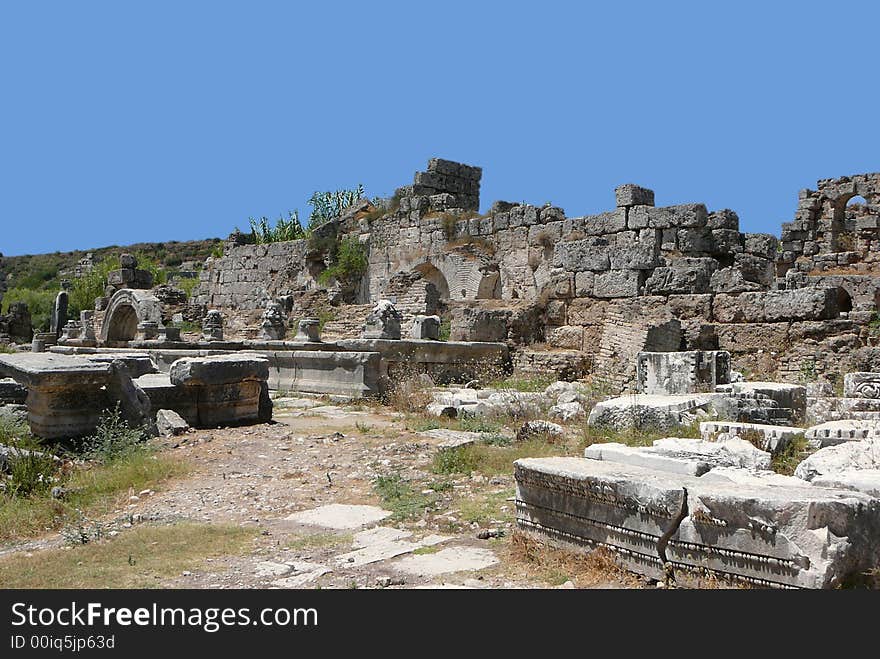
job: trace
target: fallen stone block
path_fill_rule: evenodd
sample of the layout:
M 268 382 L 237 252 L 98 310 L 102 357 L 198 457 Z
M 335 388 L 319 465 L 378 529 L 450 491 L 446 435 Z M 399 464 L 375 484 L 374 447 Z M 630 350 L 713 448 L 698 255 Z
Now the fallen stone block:
M 549 413 L 550 418 L 564 423 L 576 420 L 585 417 L 586 413 L 583 407 L 579 402 L 574 401 L 572 402 L 562 402 L 550 408 Z
M 637 375 L 639 392 L 650 395 L 668 395 L 713 392 L 717 385 L 730 383 L 730 354 L 725 351 L 687 351 L 683 352 L 640 352 L 637 358 Z
M 159 434 L 166 437 L 176 436 L 184 433 L 190 428 L 189 424 L 175 411 L 166 409 L 159 409 L 156 414 L 156 424 Z
M 272 353 L 272 366 L 269 376 L 270 388 L 277 390 L 325 394 L 355 399 L 380 394 L 381 358 L 378 352 L 311 350 L 292 350 Z
M 700 433 L 702 438 L 708 440 L 721 434 L 727 434 L 739 437 L 751 437 L 760 442 L 763 449 L 775 453 L 782 451 L 793 439 L 804 436 L 804 429 L 797 427 L 722 421 L 707 421 L 700 423 Z
M 665 571 L 657 546 L 662 536 L 668 536 L 665 554 L 674 571 L 680 574 L 705 573 L 764 586 L 788 588 L 831 588 L 841 585 L 848 577 L 876 566 L 880 555 L 880 500 L 855 492 L 806 486 L 753 483 L 749 485 L 657 471 L 636 466 L 577 458 L 528 458 L 515 461 L 517 524 L 523 531 L 539 534 L 560 542 L 586 548 L 605 547 L 614 551 L 625 566 L 654 579 L 663 579 Z
M 835 445 L 850 441 L 856 441 L 873 437 L 880 437 L 880 421 L 850 420 L 831 421 L 810 427 L 805 432 L 805 437 L 811 447 L 817 449 Z
M 525 422 L 521 425 L 517 433 L 516 441 L 525 441 L 532 438 L 541 437 L 551 440 L 560 438 L 564 436 L 564 428 L 560 425 L 543 420 L 535 420 Z
M 739 395 L 743 394 L 765 396 L 772 400 L 781 408 L 791 409 L 793 420 L 803 419 L 805 415 L 807 399 L 806 386 L 786 383 L 750 381 L 733 383 L 726 387 L 719 388 L 719 391 L 726 391 Z
M 820 449 L 808 457 L 798 465 L 795 471 L 795 476 L 804 480 L 811 481 L 820 476 L 828 476 L 847 471 L 880 469 L 880 437 L 874 437 L 863 440 L 848 442 Z
M 690 416 L 699 409 L 705 410 L 711 406 L 711 397 L 707 395 L 657 395 L 635 394 L 611 399 L 597 403 L 590 412 L 588 419 L 588 425 L 599 428 L 606 428 L 614 430 L 637 429 L 651 429 L 668 430 L 691 422 L 694 417 Z
M 0 379 L 0 405 L 5 404 L 20 404 L 24 403 L 27 396 L 27 388 L 11 378 Z

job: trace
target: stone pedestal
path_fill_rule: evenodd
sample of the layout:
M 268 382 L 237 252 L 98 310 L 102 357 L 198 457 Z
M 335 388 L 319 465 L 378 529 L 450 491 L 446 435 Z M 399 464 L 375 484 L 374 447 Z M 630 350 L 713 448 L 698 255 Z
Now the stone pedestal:
M 297 333 L 293 341 L 300 342 L 320 342 L 320 323 L 319 319 L 313 318 L 308 318 L 299 320 Z
M 436 315 L 427 316 L 417 315 L 415 317 L 411 332 L 412 339 L 429 340 L 439 340 L 440 336 L 440 318 Z

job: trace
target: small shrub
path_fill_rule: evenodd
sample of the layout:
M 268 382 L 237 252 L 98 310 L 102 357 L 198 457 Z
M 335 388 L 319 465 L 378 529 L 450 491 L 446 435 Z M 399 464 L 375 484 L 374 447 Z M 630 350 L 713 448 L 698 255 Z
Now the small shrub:
M 456 233 L 456 225 L 459 218 L 451 213 L 443 213 L 440 217 L 440 222 L 443 233 L 447 240 L 452 240 Z
M 426 379 L 414 373 L 407 375 L 402 375 L 392 383 L 385 396 L 388 405 L 397 411 L 407 413 L 422 413 L 433 398 L 429 385 Z
M 440 324 L 439 331 L 439 340 L 443 342 L 449 341 L 451 334 L 451 318 L 447 317 L 443 317 Z
M 8 457 L 8 465 L 9 475 L 6 481 L 6 491 L 9 496 L 18 497 L 26 497 L 49 490 L 57 481 L 58 465 L 53 455 L 45 450 L 40 451 L 26 448 L 19 442 L 13 442 L 11 447 L 18 450 Z
M 439 474 L 469 474 L 477 469 L 481 462 L 479 454 L 475 451 L 475 447 L 471 445 L 463 446 L 445 449 L 438 451 L 434 457 L 432 467 L 433 472 Z
M 360 183 L 355 189 L 340 189 L 335 191 L 315 192 L 309 200 L 312 210 L 310 214 L 308 225 L 309 230 L 339 217 L 345 209 L 364 197 L 364 187 Z
M 113 410 L 105 410 L 100 419 L 94 434 L 83 440 L 83 452 L 85 456 L 100 463 L 105 464 L 138 452 L 145 449 L 145 434 L 143 428 L 131 428 L 127 421 L 123 418 L 118 404 Z
M 274 227 L 269 224 L 269 219 L 264 216 L 259 219 L 249 218 L 252 238 L 255 244 L 263 244 L 290 241 L 305 238 L 306 232 L 299 220 L 298 211 L 288 211 L 288 218 L 284 219 L 282 215 L 277 219 Z
M 804 437 L 795 437 L 787 444 L 783 450 L 773 455 L 771 459 L 771 469 L 777 473 L 790 476 L 794 474 L 796 467 L 809 455 L 811 451 L 807 441 Z
M 437 501 L 436 494 L 423 494 L 419 492 L 406 480 L 399 474 L 394 474 L 377 476 L 373 483 L 374 490 L 381 499 L 385 506 L 392 511 L 392 519 L 397 520 L 407 519 L 423 515 L 426 510 L 433 508 Z

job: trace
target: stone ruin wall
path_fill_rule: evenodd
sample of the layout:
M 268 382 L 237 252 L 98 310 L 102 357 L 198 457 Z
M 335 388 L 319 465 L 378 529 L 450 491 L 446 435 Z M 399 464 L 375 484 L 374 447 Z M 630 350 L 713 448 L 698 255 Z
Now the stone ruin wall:
M 452 339 L 506 341 L 515 349 L 513 360 L 518 370 L 545 373 L 548 368 L 575 378 L 595 371 L 608 379 L 612 388 L 623 388 L 634 377 L 634 357 L 641 350 L 723 349 L 733 354 L 733 367 L 751 376 L 793 381 L 826 378 L 836 383 L 843 371 L 876 368 L 876 340 L 869 325 L 880 301 L 880 173 L 820 181 L 818 191 L 801 191 L 796 220 L 783 226 L 781 241 L 771 234 L 740 232 L 738 215 L 730 210 L 709 211 L 702 203 L 655 207 L 653 192 L 628 183 L 616 189 L 616 208 L 598 215 L 569 217 L 558 207 L 495 202 L 486 214 L 478 214 L 481 169 L 433 158 L 426 169 L 384 203 L 386 213 L 348 213 L 332 225 L 339 235 L 356 236 L 368 249 L 369 269 L 350 300 L 359 316 L 369 303 L 385 297 L 396 300 L 409 324 L 414 313 L 441 313 L 452 320 Z M 227 313 L 232 328 L 254 327 L 267 298 L 281 298 L 292 319 L 327 309 L 327 295 L 316 282 L 323 263 L 309 255 L 306 240 L 266 245 L 228 245 L 223 257 L 206 262 L 196 302 Z M 356 331 L 352 323 L 330 321 L 342 335 Z M 868 201 L 867 206 L 846 207 L 857 193 Z M 352 316 L 337 308 L 336 319 Z

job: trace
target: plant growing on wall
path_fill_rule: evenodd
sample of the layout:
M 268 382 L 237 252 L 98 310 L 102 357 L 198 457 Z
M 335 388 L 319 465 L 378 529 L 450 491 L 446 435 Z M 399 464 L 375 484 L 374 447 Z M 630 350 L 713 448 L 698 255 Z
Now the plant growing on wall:
M 326 285 L 331 279 L 335 279 L 341 283 L 352 284 L 367 271 L 368 263 L 366 249 L 362 243 L 355 237 L 348 237 L 336 243 L 335 249 L 330 248 L 330 266 L 319 274 L 318 278 L 319 284 Z
M 298 211 L 288 211 L 288 219 L 280 215 L 274 226 L 270 225 L 268 218 L 264 216 L 259 219 L 249 218 L 252 238 L 255 244 L 262 244 L 295 240 L 306 237 L 306 233 L 298 217 Z
M 308 230 L 340 216 L 345 209 L 364 197 L 364 187 L 360 183 L 355 189 L 340 189 L 335 191 L 315 192 L 308 201 L 312 209 L 309 219 Z

